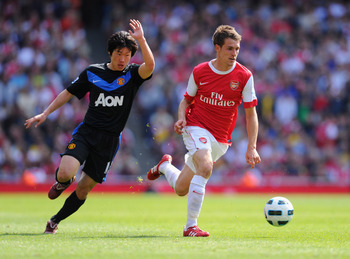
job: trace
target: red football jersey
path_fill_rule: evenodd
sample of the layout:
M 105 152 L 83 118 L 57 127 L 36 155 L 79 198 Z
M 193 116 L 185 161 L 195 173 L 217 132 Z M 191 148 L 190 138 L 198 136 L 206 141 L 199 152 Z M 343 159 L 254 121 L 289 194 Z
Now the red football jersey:
M 236 123 L 237 118 L 238 106 L 243 102 L 244 108 L 253 107 L 257 105 L 257 100 L 254 87 L 254 83 L 252 73 L 244 66 L 236 61 L 231 70 L 225 71 L 220 71 L 215 68 L 211 61 L 202 63 L 195 67 L 189 79 L 185 98 L 192 102 L 186 110 L 187 126 L 198 126 L 206 129 L 215 137 L 217 141 L 222 143 L 231 144 L 231 135 Z

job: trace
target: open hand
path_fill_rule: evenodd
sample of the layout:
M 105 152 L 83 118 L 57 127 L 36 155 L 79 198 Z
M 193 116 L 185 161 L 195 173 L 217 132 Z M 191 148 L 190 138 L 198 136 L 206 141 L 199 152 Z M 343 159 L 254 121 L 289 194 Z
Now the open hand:
M 25 125 L 27 130 L 29 128 L 33 125 L 32 124 L 36 122 L 35 127 L 37 127 L 45 121 L 47 117 L 44 113 L 37 115 L 29 119 L 27 119 L 24 125 Z
M 139 20 L 131 19 L 129 24 L 132 29 L 133 30 L 129 30 L 130 35 L 136 40 L 138 41 L 144 37 L 144 34 L 142 26 Z

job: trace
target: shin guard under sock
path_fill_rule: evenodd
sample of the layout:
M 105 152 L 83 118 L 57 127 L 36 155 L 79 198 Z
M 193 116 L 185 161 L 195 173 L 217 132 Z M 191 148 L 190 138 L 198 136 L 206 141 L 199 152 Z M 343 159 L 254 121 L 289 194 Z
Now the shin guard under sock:
M 176 182 L 178 178 L 181 171 L 179 170 L 171 164 L 169 163 L 168 163 L 164 166 L 164 170 L 162 167 L 163 170 L 161 170 L 161 166 L 163 166 L 163 164 L 159 167 L 160 171 L 164 174 L 170 186 L 174 189 L 175 189 Z
M 201 176 L 195 175 L 192 180 L 190 184 L 188 196 L 187 214 L 187 218 L 186 229 L 193 226 L 197 225 L 197 219 L 199 216 L 202 205 L 204 199 L 205 191 L 205 187 L 208 180 L 208 179 L 205 178 Z
M 76 194 L 76 191 L 74 191 L 66 200 L 63 206 L 58 213 L 51 218 L 51 222 L 52 221 L 58 224 L 58 223 L 66 218 L 75 212 L 84 204 L 85 200 L 79 200 Z

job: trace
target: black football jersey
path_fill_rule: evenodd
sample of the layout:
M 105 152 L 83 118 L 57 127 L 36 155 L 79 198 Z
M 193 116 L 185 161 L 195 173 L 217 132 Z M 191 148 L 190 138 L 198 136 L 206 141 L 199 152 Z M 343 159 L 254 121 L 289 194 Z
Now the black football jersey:
M 132 104 L 135 96 L 142 83 L 150 78 L 142 79 L 139 74 L 138 71 L 140 65 L 134 64 L 130 64 L 122 71 L 115 71 L 111 70 L 107 67 L 107 63 L 95 64 L 91 65 L 84 70 L 67 88 L 68 91 L 80 99 L 84 97 L 89 92 L 89 106 L 84 119 L 83 123 L 89 126 L 118 135 L 121 133 L 124 128 L 131 110 Z

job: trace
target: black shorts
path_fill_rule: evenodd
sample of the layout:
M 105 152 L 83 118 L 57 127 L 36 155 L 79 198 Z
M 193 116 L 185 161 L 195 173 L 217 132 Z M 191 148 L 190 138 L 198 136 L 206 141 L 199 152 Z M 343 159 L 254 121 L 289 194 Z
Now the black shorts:
M 73 131 L 73 137 L 67 146 L 65 151 L 61 156 L 68 155 L 73 156 L 79 161 L 81 165 L 85 162 L 84 166 L 82 170 L 94 180 L 99 183 L 104 182 L 113 160 L 119 148 L 121 134 L 115 135 L 93 128 L 82 123 Z

